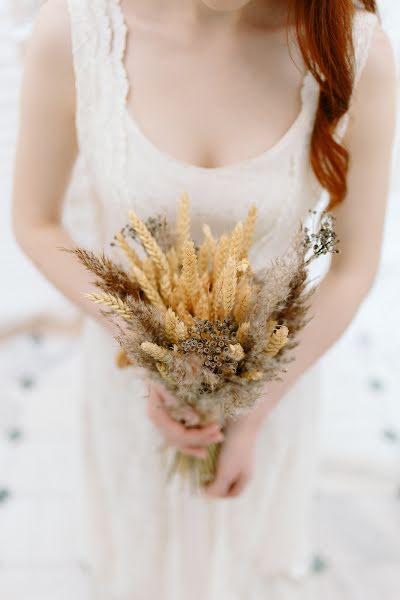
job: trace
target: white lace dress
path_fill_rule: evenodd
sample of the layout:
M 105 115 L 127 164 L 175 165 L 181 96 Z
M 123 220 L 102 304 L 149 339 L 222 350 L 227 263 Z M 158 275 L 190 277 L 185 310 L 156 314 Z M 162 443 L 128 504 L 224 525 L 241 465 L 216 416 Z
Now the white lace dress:
M 176 482 L 167 487 L 159 456 L 160 436 L 145 414 L 145 389 L 134 373 L 114 367 L 117 344 L 98 324 L 88 318 L 84 335 L 84 447 L 96 600 L 281 600 L 302 598 L 310 554 L 308 531 L 316 462 L 319 400 L 318 368 L 310 369 L 283 399 L 264 426 L 258 440 L 254 478 L 243 494 L 235 499 L 213 500 L 183 492 Z M 142 218 L 161 213 L 174 218 L 177 200 L 184 189 L 190 194 L 195 238 L 203 221 L 218 235 L 244 217 L 250 203 L 257 202 L 259 217 L 252 260 L 260 266 L 284 250 L 294 230 L 321 198 L 309 164 L 309 145 L 318 99 L 318 85 L 308 73 L 302 87 L 302 108 L 295 122 L 277 144 L 258 156 L 223 168 L 200 168 L 175 159 L 160 151 L 141 131 L 127 109 L 128 80 L 123 63 L 127 32 L 118 0 L 69 0 L 77 92 L 77 125 L 80 149 L 94 210 L 93 226 L 86 236 L 94 248 L 108 250 L 114 233 L 126 224 L 128 207 L 133 207 Z M 360 12 L 355 25 L 357 75 L 362 70 L 376 18 Z

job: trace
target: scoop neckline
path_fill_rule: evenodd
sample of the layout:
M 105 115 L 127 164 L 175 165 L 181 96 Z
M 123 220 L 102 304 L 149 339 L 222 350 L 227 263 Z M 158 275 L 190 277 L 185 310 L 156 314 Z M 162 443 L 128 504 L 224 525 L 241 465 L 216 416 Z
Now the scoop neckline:
M 206 167 L 177 158 L 165 151 L 152 141 L 139 124 L 134 114 L 130 109 L 128 103 L 128 98 L 132 87 L 125 64 L 125 56 L 129 32 L 122 6 L 120 0 L 115 1 L 119 14 L 123 36 L 123 44 L 119 58 L 119 65 L 125 84 L 125 92 L 123 102 L 123 110 L 127 126 L 141 141 L 143 145 L 159 159 L 167 162 L 182 170 L 188 170 L 199 173 L 210 174 L 229 172 L 257 164 L 272 157 L 285 147 L 287 143 L 302 123 L 306 113 L 306 103 L 305 99 L 307 86 L 312 76 L 311 72 L 307 69 L 303 76 L 300 87 L 300 108 L 296 117 L 288 128 L 274 144 L 265 150 L 258 153 L 252 156 L 223 165 L 212 167 Z

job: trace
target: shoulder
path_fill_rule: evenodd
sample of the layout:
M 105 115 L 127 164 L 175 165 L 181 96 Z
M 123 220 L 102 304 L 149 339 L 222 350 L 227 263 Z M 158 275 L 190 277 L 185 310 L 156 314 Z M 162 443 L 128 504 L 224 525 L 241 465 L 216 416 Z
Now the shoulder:
M 63 94 L 66 102 L 74 102 L 74 95 L 75 82 L 70 21 L 67 0 L 49 0 L 42 5 L 36 17 L 31 37 L 27 46 L 24 64 L 25 77 L 35 88 L 41 86 L 44 92 L 52 94 L 56 93 L 60 98 Z
M 388 139 L 392 139 L 396 121 L 396 98 L 397 94 L 395 54 L 389 36 L 384 32 L 378 19 L 364 12 L 362 18 L 369 18 L 369 27 L 363 30 L 368 32 L 368 37 L 365 49 L 361 70 L 358 75 L 351 105 L 349 112 L 350 118 L 350 125 L 346 140 L 358 140 L 360 147 L 368 142 Z
M 358 43 L 361 47 L 358 67 L 360 71 L 358 78 L 372 82 L 379 83 L 385 82 L 389 84 L 395 80 L 396 76 L 395 56 L 392 44 L 389 37 L 382 27 L 379 20 L 378 16 L 361 9 L 357 9 L 355 17 L 356 22 L 355 31 L 355 36 L 359 36 L 361 40 L 355 39 L 356 52 Z
M 70 62 L 72 52 L 71 33 L 69 13 L 67 0 L 49 0 L 42 5 L 37 14 L 29 47 L 36 55 L 44 59 Z

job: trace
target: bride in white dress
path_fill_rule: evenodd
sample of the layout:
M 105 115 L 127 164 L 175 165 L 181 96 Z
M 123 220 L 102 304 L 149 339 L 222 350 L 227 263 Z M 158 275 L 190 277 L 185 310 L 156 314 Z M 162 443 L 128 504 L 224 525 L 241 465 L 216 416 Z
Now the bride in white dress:
M 300 46 L 293 21 L 286 22 L 289 2 L 271 0 L 50 0 L 41 10 L 27 54 L 21 99 L 21 115 L 14 188 L 14 229 L 20 244 L 49 279 L 87 314 L 84 333 L 83 430 L 95 600 L 280 600 L 304 598 L 310 551 L 308 533 L 317 449 L 319 391 L 317 361 L 347 327 L 373 282 L 379 259 L 389 175 L 395 111 L 395 77 L 392 50 L 369 1 L 351 17 L 350 4 L 339 7 L 331 0 L 294 0 L 293 12 L 305 26 Z M 306 219 L 309 209 L 324 206 L 323 188 L 329 191 L 343 250 L 334 260 L 313 301 L 313 316 L 285 380 L 268 386 L 263 404 L 250 415 L 227 425 L 215 483 L 197 498 L 173 483 L 167 486 L 158 450 L 162 441 L 199 456 L 208 442 L 223 434 L 208 429 L 188 432 L 167 418 L 162 409 L 164 390 L 151 386 L 150 393 L 135 373 L 115 367 L 116 342 L 98 310 L 82 295 L 92 289 L 90 277 L 72 257 L 56 249 L 75 245 L 62 223 L 63 202 L 76 160 L 86 177 L 94 217 L 86 232 L 87 246 L 110 253 L 113 234 L 125 225 L 129 206 L 143 218 L 162 213 L 173 219 L 180 194 L 190 193 L 194 238 L 205 221 L 217 235 L 245 216 L 250 203 L 257 203 L 259 215 L 252 260 L 259 267 L 284 250 L 299 222 Z

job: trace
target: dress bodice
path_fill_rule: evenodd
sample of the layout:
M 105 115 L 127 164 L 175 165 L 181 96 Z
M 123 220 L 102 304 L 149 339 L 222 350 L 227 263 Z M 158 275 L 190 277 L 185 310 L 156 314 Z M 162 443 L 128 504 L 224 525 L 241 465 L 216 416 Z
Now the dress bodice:
M 124 56 L 128 32 L 119 0 L 69 0 L 77 95 L 77 128 L 81 157 L 88 175 L 92 199 L 96 204 L 97 243 L 102 246 L 110 242 L 115 232 L 126 224 L 128 207 L 134 208 L 143 219 L 161 213 L 174 220 L 177 202 L 183 191 L 188 192 L 191 202 L 193 237 L 198 239 L 202 223 L 208 223 L 216 236 L 244 217 L 250 204 L 257 203 L 258 221 L 252 259 L 257 264 L 283 251 L 299 223 L 307 218 L 309 210 L 315 208 L 321 197 L 321 190 L 312 171 L 309 158 L 310 141 L 319 98 L 319 86 L 309 72 L 305 75 L 301 91 L 301 109 L 292 126 L 273 147 L 252 158 L 217 168 L 203 168 L 174 159 L 156 147 L 142 131 L 127 107 L 129 83 L 124 64 Z M 358 11 L 355 22 L 356 79 L 362 70 L 376 18 L 374 14 Z M 342 134 L 347 123 L 344 118 L 341 127 Z

